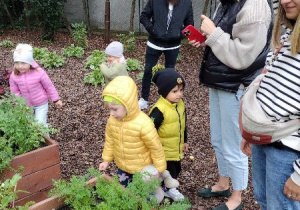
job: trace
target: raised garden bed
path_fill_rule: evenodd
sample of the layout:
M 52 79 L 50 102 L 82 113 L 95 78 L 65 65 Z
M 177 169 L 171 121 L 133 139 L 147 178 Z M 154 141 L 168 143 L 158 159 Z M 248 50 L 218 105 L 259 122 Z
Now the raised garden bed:
M 57 196 L 52 196 L 37 203 L 29 207 L 30 210 L 47 210 L 58 209 L 64 206 L 64 200 L 58 198 L 60 197 Z M 91 185 L 95 185 L 96 183 L 96 178 L 94 178 L 85 183 Z M 110 180 L 112 179 L 110 176 L 103 174 L 102 177 L 106 179 Z
M 48 192 L 52 187 L 52 179 L 57 180 L 61 178 L 60 162 L 59 147 L 57 142 L 53 140 L 48 137 L 44 137 L 46 141 L 47 146 L 43 147 L 21 155 L 14 157 L 10 164 L 12 168 L 17 169 L 23 165 L 24 169 L 20 174 L 22 175 L 22 179 L 18 183 L 17 190 L 23 190 L 29 193 L 18 193 L 18 198 L 15 202 L 16 205 L 22 205 L 29 201 L 40 202 L 48 197 Z M 12 171 L 7 169 L 0 175 L 0 180 L 4 180 L 11 177 L 16 173 Z

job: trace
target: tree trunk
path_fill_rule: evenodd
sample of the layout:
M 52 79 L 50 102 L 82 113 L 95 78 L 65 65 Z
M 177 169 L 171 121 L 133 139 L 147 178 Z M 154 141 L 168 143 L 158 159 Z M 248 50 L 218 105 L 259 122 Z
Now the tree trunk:
M 85 18 L 85 22 L 87 26 L 87 30 L 89 34 L 90 31 L 90 26 L 89 15 L 88 0 L 82 0 L 84 10 Z
M 63 19 L 64 24 L 68 31 L 71 36 L 72 36 L 72 31 L 69 21 L 68 21 L 66 16 L 63 10 L 61 13 L 61 16 Z
M 29 10 L 27 1 L 22 0 L 22 1 L 24 5 L 24 12 L 26 28 L 29 29 L 30 29 L 29 17 L 28 17 L 27 13 Z
M 134 20 L 135 10 L 136 0 L 132 0 L 131 11 L 130 22 L 130 26 L 129 31 L 134 31 Z
M 15 29 L 15 24 L 11 15 L 7 7 L 7 5 L 6 5 L 4 0 L 1 0 L 1 5 L 3 5 L 5 11 L 8 17 L 10 23 L 13 29 L 14 27 Z

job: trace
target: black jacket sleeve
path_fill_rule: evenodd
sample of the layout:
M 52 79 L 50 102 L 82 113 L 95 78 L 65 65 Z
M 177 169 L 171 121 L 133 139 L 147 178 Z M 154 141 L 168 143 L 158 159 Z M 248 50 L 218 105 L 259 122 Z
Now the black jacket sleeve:
M 189 7 L 188 12 L 184 20 L 184 25 L 185 27 L 189 25 L 194 25 L 193 11 L 192 4 L 192 2 Z
M 156 106 L 152 111 L 149 116 L 153 121 L 155 125 L 155 128 L 158 130 L 162 123 L 164 119 L 162 112 L 161 112 Z
M 145 28 L 148 32 L 148 33 L 152 34 L 153 32 L 154 27 L 152 22 L 153 12 L 153 0 L 149 0 L 141 13 L 140 20 L 140 22 Z

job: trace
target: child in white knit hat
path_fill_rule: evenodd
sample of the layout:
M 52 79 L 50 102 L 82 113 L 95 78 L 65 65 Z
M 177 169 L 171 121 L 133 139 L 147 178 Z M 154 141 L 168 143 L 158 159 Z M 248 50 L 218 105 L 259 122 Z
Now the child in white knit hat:
M 107 61 L 101 64 L 100 65 L 100 69 L 103 74 L 104 75 L 106 84 L 107 84 L 116 77 L 119 76 L 128 76 L 128 74 L 126 68 L 126 60 L 124 56 L 123 55 L 123 44 L 117 41 L 113 41 L 107 46 L 105 50 L 105 54 L 107 55 Z
M 16 95 L 25 98 L 28 106 L 33 107 L 36 121 L 43 123 L 46 127 L 47 125 L 48 101 L 49 99 L 56 104 L 58 108 L 62 108 L 62 102 L 55 87 L 45 71 L 39 65 L 33 58 L 33 50 L 31 46 L 27 44 L 18 44 L 13 54 L 14 66 L 9 80 L 10 86 L 10 91 Z

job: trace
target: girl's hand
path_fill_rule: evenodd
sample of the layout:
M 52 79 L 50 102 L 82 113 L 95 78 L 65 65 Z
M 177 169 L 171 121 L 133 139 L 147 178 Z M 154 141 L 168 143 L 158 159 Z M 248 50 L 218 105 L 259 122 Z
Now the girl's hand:
M 99 164 L 99 169 L 100 171 L 105 170 L 106 170 L 106 169 L 108 166 L 108 162 L 103 162 Z
M 211 19 L 204 15 L 201 15 L 202 25 L 201 23 L 201 28 L 200 28 L 202 32 L 206 34 L 207 36 L 211 35 L 216 28 L 215 24 L 214 23 Z
M 248 156 L 252 155 L 251 154 L 251 146 L 252 144 L 248 142 L 244 139 L 242 139 L 241 145 L 241 149 L 244 154 Z
M 296 185 L 290 177 L 286 182 L 285 185 L 284 189 L 284 193 L 289 199 L 297 201 L 300 201 L 300 186 Z
M 55 103 L 57 108 L 62 108 L 63 105 L 61 100 L 59 100 Z
M 188 143 L 184 143 L 183 151 L 184 149 L 184 151 L 188 151 Z

